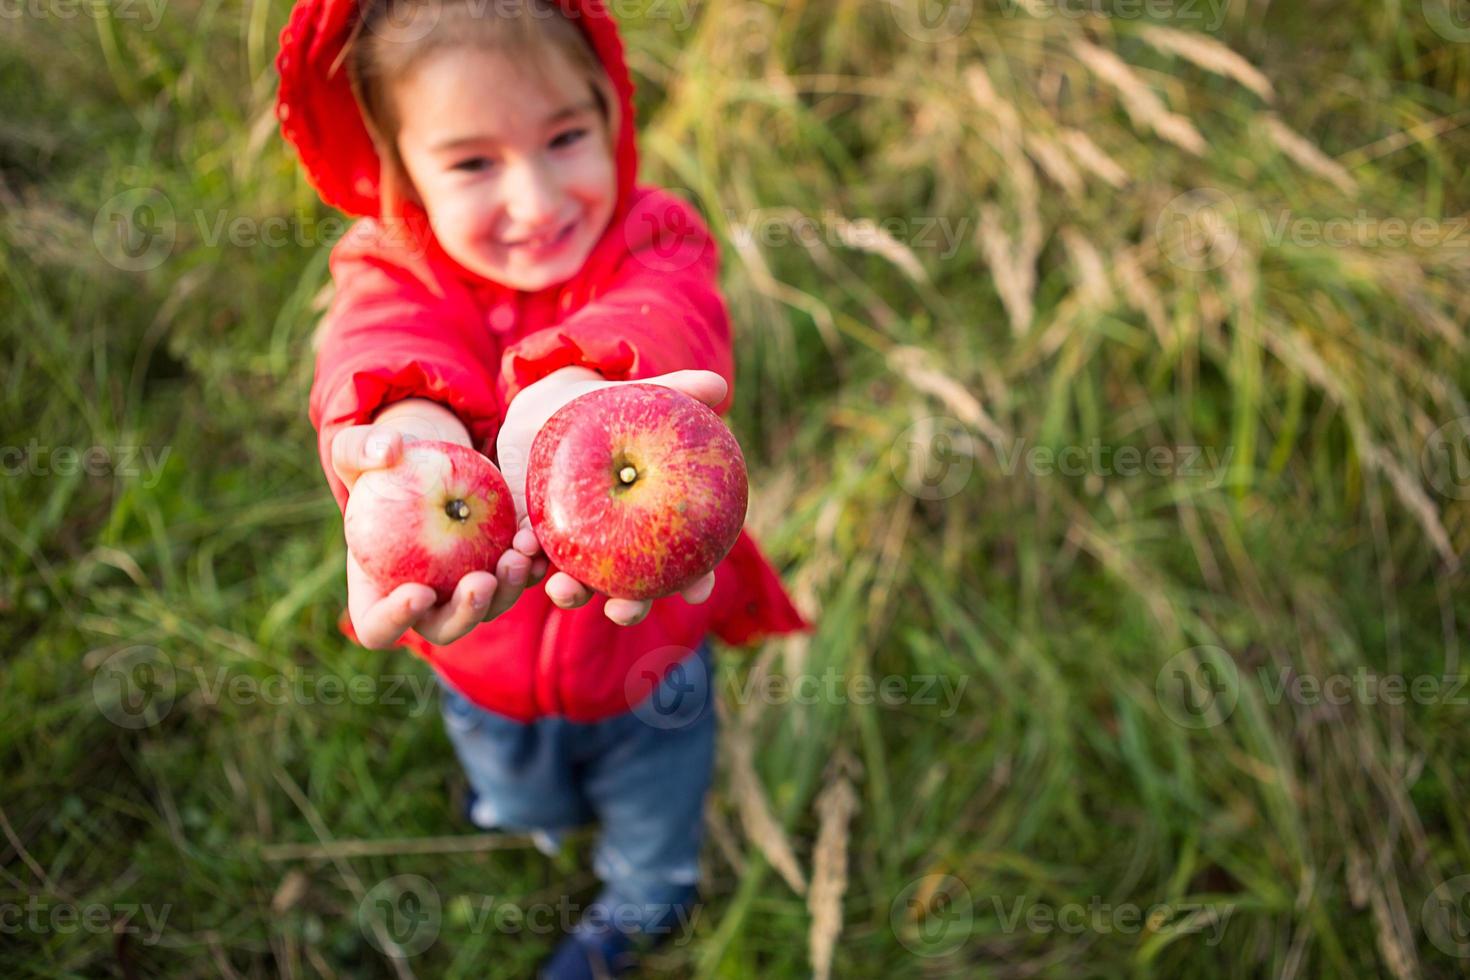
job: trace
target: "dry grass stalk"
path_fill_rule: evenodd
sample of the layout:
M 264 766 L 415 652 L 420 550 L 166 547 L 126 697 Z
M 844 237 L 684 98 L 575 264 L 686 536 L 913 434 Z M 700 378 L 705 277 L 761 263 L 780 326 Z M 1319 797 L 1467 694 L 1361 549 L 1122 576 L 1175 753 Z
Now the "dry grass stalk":
M 1161 345 L 1167 346 L 1169 327 L 1165 306 L 1161 295 L 1149 280 L 1133 250 L 1123 250 L 1116 255 L 1114 261 L 1114 273 L 1125 297 L 1133 307 L 1143 314 L 1153 329 Z
M 834 946 L 842 928 L 842 902 L 848 883 L 848 850 L 850 835 L 850 823 L 859 803 L 850 780 L 844 775 L 839 775 L 825 787 L 816 800 L 819 828 L 813 855 L 812 880 L 808 898 L 808 907 L 812 917 L 809 932 L 809 951 L 814 977 L 820 980 L 830 977 Z
M 1205 34 L 1157 26 L 1147 26 L 1141 33 L 1142 38 L 1157 50 L 1183 58 L 1209 72 L 1234 80 L 1268 102 L 1275 101 L 1275 91 L 1269 79 L 1234 50 Z
M 1266 130 L 1277 147 L 1287 156 L 1310 173 L 1330 181 L 1345 194 L 1355 194 L 1358 188 L 1357 182 L 1342 165 L 1327 155 L 1313 143 L 1287 126 L 1276 113 L 1265 113 L 1264 120 Z
M 802 895 L 807 894 L 807 883 L 789 839 L 774 815 L 769 801 L 755 768 L 753 736 L 745 725 L 734 725 L 727 737 L 731 763 L 731 792 L 736 802 L 747 838 L 760 850 L 772 867 L 795 892 Z
M 831 224 L 840 242 L 849 247 L 881 256 L 891 262 L 913 282 L 919 284 L 926 284 L 930 281 L 927 273 L 912 250 L 871 219 L 865 218 L 850 220 L 840 215 L 832 217 Z
M 1418 258 L 1396 253 L 1384 253 L 1372 254 L 1360 248 L 1343 249 L 1342 260 L 1349 272 L 1374 282 L 1392 294 L 1409 308 L 1422 325 L 1427 327 L 1457 351 L 1461 350 L 1465 343 L 1465 328 L 1425 299 L 1434 295 L 1432 284 Z
M 1368 443 L 1365 448 L 1364 459 L 1384 474 L 1404 507 L 1415 517 L 1451 573 L 1459 569 L 1459 557 L 1440 518 L 1438 509 L 1426 493 L 1418 479 L 1411 477 L 1391 454 L 1373 443 Z
M 1033 292 L 1035 284 L 1034 265 L 1021 261 L 1027 250 L 1022 243 L 1012 239 L 1002 225 L 999 208 L 991 203 L 982 207 L 977 237 L 979 246 L 992 272 L 998 294 L 1009 318 L 1014 335 L 1021 336 L 1026 332 L 1034 317 Z
M 1299 331 L 1289 330 L 1280 324 L 1272 323 L 1261 334 L 1263 341 L 1276 357 L 1305 376 L 1331 399 L 1341 405 L 1347 401 L 1347 395 L 1330 368 L 1305 337 Z
M 1004 228 L 999 208 L 992 204 L 982 206 L 976 241 L 992 272 L 998 293 L 1016 335 L 1024 334 L 1034 318 L 1035 263 L 1040 251 L 1043 235 L 1038 206 L 1039 192 L 1032 164 L 1022 150 L 1024 137 L 1019 116 L 1013 104 L 999 96 L 984 69 L 977 64 L 966 68 L 965 76 L 971 94 L 978 105 L 995 119 L 997 127 L 993 140 L 1006 164 L 1004 172 L 1014 192 L 1019 228 L 1015 239 Z
M 1025 147 L 1040 166 L 1043 171 L 1071 197 L 1080 197 L 1084 189 L 1082 177 L 1059 144 L 1040 133 L 1030 132 L 1025 135 Z
M 1059 234 L 1079 276 L 1078 292 L 1085 305 L 1097 308 L 1104 308 L 1112 304 L 1114 295 L 1104 260 L 1095 245 L 1075 227 L 1070 225 L 1061 228 Z
M 306 874 L 297 869 L 292 869 L 283 878 L 272 897 L 270 904 L 272 914 L 280 916 L 294 908 L 307 891 L 310 881 Z
M 1121 188 L 1128 182 L 1127 172 L 1105 152 L 1083 131 L 1065 127 L 1060 134 L 1061 141 L 1083 168 L 1114 188 Z
M 928 352 L 914 346 L 899 346 L 890 350 L 887 355 L 890 366 L 919 390 L 938 398 L 951 412 L 969 427 L 979 430 L 994 441 L 1002 440 L 1005 434 L 985 411 L 980 401 L 963 384 L 935 367 Z
M 1094 75 L 1114 88 L 1121 98 L 1126 111 L 1134 125 L 1153 132 L 1163 139 L 1195 155 L 1203 155 L 1206 145 L 1204 138 L 1189 120 L 1170 111 L 1156 93 L 1123 61 L 1114 53 L 1079 39 L 1072 43 L 1072 50 Z
M 1380 953 L 1389 971 L 1396 980 L 1415 980 L 1421 975 L 1411 939 L 1405 940 L 1404 936 L 1412 936 L 1412 930 L 1393 913 L 1383 886 L 1373 887 L 1370 893 L 1371 908 L 1375 925 L 1375 938 Z
M 1020 141 L 1023 130 L 1018 112 L 1013 103 L 999 95 L 984 68 L 977 63 L 967 67 L 964 74 L 967 85 L 971 95 L 979 107 L 993 117 L 1005 136 L 1015 141 Z

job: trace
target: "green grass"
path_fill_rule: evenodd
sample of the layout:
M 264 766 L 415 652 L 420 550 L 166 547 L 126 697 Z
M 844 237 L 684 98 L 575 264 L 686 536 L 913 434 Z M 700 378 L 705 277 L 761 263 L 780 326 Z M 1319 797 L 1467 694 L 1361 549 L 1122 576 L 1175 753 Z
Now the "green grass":
M 752 464 L 752 526 L 821 628 L 809 642 L 722 656 L 725 732 L 749 737 L 762 799 L 780 832 L 755 832 L 727 738 L 706 852 L 706 902 L 691 939 L 653 958 L 654 976 L 808 976 L 811 909 L 772 864 L 781 835 L 810 880 L 822 790 L 847 778 L 856 790 L 835 976 L 1448 976 L 1467 970 L 1445 930 L 1470 921 L 1438 902 L 1469 870 L 1470 691 L 1456 690 L 1466 614 L 1467 485 L 1435 462 L 1433 432 L 1466 416 L 1470 258 L 1470 39 L 1434 28 L 1444 4 L 1229 5 L 1215 34 L 1272 79 L 1275 102 L 1155 48 L 1137 18 L 1025 17 L 1013 3 L 984 4 L 954 39 L 917 40 L 881 2 L 731 3 L 622 6 L 643 118 L 644 179 L 685 190 L 720 233 L 739 361 L 733 424 Z M 272 126 L 274 40 L 288 5 L 176 0 L 158 22 L 40 13 L 8 21 L 0 48 L 4 447 L 35 448 L 0 480 L 0 912 L 43 919 L 0 934 L 3 976 L 527 976 L 555 936 L 490 926 L 487 909 L 587 900 L 595 886 L 578 855 L 551 863 L 523 845 L 461 853 L 457 769 L 419 661 L 350 647 L 334 627 L 345 598 L 339 517 L 326 491 L 305 409 L 331 224 Z M 937 703 L 741 703 L 753 672 L 820 677 L 826 672 L 964 683 L 954 712 Z M 442 907 L 432 945 L 394 961 L 357 915 L 377 884 L 403 874 L 431 881 Z M 1204 139 L 1197 156 L 1137 124 L 1076 54 L 1080 38 L 1115 53 Z M 109 200 L 152 187 L 172 211 L 173 246 L 154 268 L 127 272 L 106 260 Z M 1014 451 L 1199 446 L 1217 453 L 1215 469 L 1126 474 L 1110 463 L 1061 474 Z M 1360 673 L 1452 681 L 1420 699 L 1282 697 L 1283 682 Z M 1075 196 L 1041 167 L 1064 127 L 1083 132 L 1127 174 L 1118 188 L 1082 171 Z M 132 729 L 113 723 L 117 656 L 150 659 L 164 687 L 154 723 Z M 1308 220 L 1428 220 L 1432 241 L 1313 244 Z M 1234 678 L 1235 706 L 1202 728 L 1172 695 L 1176 667 L 1204 682 Z M 1234 206 L 1233 244 L 1170 237 L 1171 219 L 1202 199 Z M 149 450 L 130 472 L 42 472 L 57 447 Z M 1351 185 L 1290 159 L 1268 135 L 1268 110 L 1346 169 Z M 68 926 L 68 909 L 120 923 L 129 904 L 166 916 L 160 934 Z M 220 218 L 301 228 L 281 245 L 211 240 Z M 914 424 L 934 416 L 943 440 L 919 436 L 920 465 L 959 465 L 933 494 L 906 469 Z M 888 220 L 904 250 L 844 245 L 836 218 Z M 385 840 L 367 856 L 292 856 L 278 845 Z M 966 71 L 981 64 L 1018 127 L 977 105 Z M 1002 295 L 1033 228 L 1035 285 Z M 1006 233 L 997 253 L 976 236 L 984 212 Z M 332 697 L 330 677 L 366 683 L 366 698 Z M 789 231 L 801 213 L 820 222 L 810 247 Z M 1141 928 L 1125 909 L 1161 906 L 1164 917 Z

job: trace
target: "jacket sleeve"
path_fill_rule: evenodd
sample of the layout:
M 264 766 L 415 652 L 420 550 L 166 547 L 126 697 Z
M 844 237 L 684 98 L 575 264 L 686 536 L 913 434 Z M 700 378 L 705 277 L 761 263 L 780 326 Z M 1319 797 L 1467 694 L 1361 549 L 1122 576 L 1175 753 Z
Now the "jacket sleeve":
M 703 220 L 691 205 L 666 191 L 648 189 L 635 202 L 618 233 L 625 234 L 630 248 L 611 278 L 591 300 L 554 325 L 529 335 L 507 348 L 501 358 L 500 393 L 505 405 L 523 388 L 565 366 L 588 366 L 611 380 L 636 380 L 682 369 L 706 369 L 723 375 L 731 389 L 716 411 L 724 414 L 734 398 L 733 356 L 729 316 L 717 285 L 718 251 Z
M 331 441 L 343 427 L 370 422 L 379 410 L 397 401 L 418 397 L 440 402 L 465 424 L 478 449 L 492 443 L 502 415 L 494 383 L 497 359 L 486 330 L 476 329 L 475 308 L 466 295 L 444 290 L 443 285 L 426 278 L 423 267 L 401 261 L 375 240 L 370 226 L 364 233 L 356 228 L 334 248 L 329 264 L 337 291 L 318 333 L 314 377 L 309 400 L 309 417 L 318 434 L 319 457 L 338 508 L 345 508 L 348 491 L 332 469 Z

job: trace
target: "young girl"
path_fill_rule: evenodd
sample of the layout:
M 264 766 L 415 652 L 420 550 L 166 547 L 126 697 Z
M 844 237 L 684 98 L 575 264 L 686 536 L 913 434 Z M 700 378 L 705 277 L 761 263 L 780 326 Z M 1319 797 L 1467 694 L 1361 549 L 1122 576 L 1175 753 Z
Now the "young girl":
M 381 595 L 347 553 L 348 608 L 340 624 L 347 636 L 373 649 L 403 645 L 428 661 L 444 685 L 443 720 L 470 782 L 471 818 L 478 827 L 526 830 L 549 852 L 566 829 L 594 820 L 601 826 L 593 864 L 604 888 L 546 966 L 550 977 L 590 976 L 623 968 L 635 936 L 656 937 L 687 917 L 695 898 L 703 803 L 713 763 L 714 726 L 708 633 L 731 645 L 808 628 L 748 533 L 712 574 L 677 595 L 649 602 L 599 595 L 547 564 L 524 513 L 525 460 L 536 431 L 562 404 L 593 388 L 641 380 L 667 384 L 724 411 L 733 399 L 733 360 L 727 311 L 717 288 L 717 248 L 698 214 L 677 196 L 637 185 L 631 84 L 616 26 L 600 0 L 300 0 L 281 36 L 278 116 L 314 187 L 326 202 L 360 218 L 329 257 L 335 294 L 319 333 L 309 411 L 328 485 L 341 508 L 361 472 L 395 462 L 407 437 L 468 444 L 498 463 L 511 486 L 522 527 L 494 568 L 468 573 L 442 606 L 427 585 L 407 584 Z

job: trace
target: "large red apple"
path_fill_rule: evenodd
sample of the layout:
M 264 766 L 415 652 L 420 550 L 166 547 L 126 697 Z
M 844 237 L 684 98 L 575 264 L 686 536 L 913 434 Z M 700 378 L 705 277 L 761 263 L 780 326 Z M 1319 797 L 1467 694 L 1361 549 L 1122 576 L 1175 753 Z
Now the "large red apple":
M 529 456 L 526 492 L 528 513 L 544 552 L 557 567 L 598 592 L 616 598 L 649 599 L 674 594 L 716 567 L 733 546 L 742 529 L 748 502 L 747 473 L 738 443 L 714 411 L 692 397 L 658 384 L 623 384 L 594 390 L 563 405 L 536 434 Z
M 385 593 L 406 582 L 421 583 L 434 588 L 439 603 L 447 602 L 463 575 L 476 570 L 493 571 L 501 554 L 510 547 L 517 527 L 513 498 L 501 473 L 488 459 L 468 447 L 439 441 L 407 442 L 394 466 L 364 472 L 353 486 L 343 515 L 346 544 L 366 573 Z

